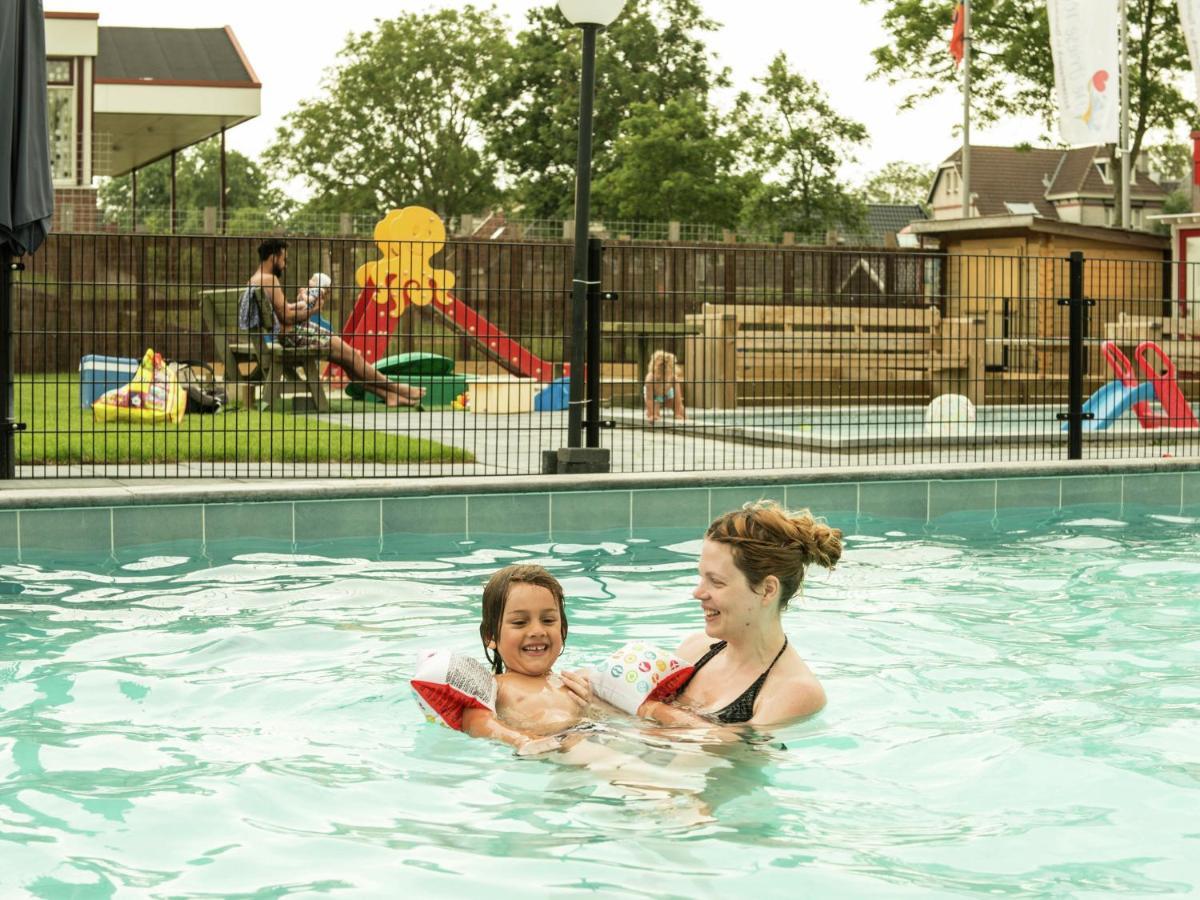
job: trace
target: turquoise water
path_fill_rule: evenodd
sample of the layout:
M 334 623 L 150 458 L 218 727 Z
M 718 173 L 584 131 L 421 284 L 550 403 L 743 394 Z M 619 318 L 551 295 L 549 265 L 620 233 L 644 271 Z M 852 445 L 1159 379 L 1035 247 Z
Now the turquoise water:
M 994 523 L 962 518 L 950 532 L 879 520 L 850 524 L 845 561 L 834 574 L 816 573 L 784 624 L 825 684 L 831 704 L 815 718 L 732 748 L 705 746 L 690 735 L 614 722 L 588 746 L 592 758 L 517 759 L 507 749 L 424 724 L 405 683 L 418 648 L 451 647 L 477 652 L 478 586 L 496 566 L 518 559 L 540 561 L 560 574 L 569 596 L 568 667 L 598 659 L 632 636 L 673 644 L 700 621 L 690 594 L 698 545 L 693 534 L 600 535 L 573 544 L 427 543 L 404 558 L 381 559 L 346 543 L 297 554 L 214 547 L 203 561 L 161 551 L 137 562 L 0 567 L 5 626 L 0 644 L 0 896 L 395 896 L 632 896 L 1138 896 L 1200 893 L 1200 604 L 1200 527 L 1195 520 L 1089 509 L 1034 522 L 1017 514 Z

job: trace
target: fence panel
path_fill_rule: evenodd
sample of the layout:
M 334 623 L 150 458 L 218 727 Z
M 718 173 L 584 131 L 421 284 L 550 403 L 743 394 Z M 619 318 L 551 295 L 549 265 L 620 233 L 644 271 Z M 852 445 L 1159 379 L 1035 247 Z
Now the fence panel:
M 243 331 L 236 324 L 239 295 L 260 264 L 257 237 L 57 233 L 32 257 L 14 285 L 16 415 L 28 428 L 16 436 L 19 477 L 382 476 L 538 473 L 543 451 L 566 446 L 572 246 L 564 241 L 509 243 L 479 239 L 391 244 L 345 238 L 290 238 L 282 284 L 292 305 L 315 271 L 331 279 L 319 311 L 334 333 L 398 381 L 424 393 L 421 412 L 401 404 L 411 396 L 359 367 L 347 381 L 337 343 L 310 348 L 282 346 L 295 340 Z M 604 244 L 600 355 L 601 439 L 617 472 L 690 471 L 1065 459 L 1069 361 L 1068 263 L 1064 257 L 617 241 Z M 1200 439 L 1194 418 L 1200 369 L 1200 334 L 1185 298 L 1196 281 L 1188 268 L 1157 260 L 1125 260 L 1092 254 L 1085 259 L 1084 397 L 1096 418 L 1084 421 L 1083 456 L 1101 459 L 1197 455 Z M 148 348 L 173 361 L 192 361 L 228 395 L 224 410 L 165 424 L 127 410 L 108 420 L 88 404 L 100 389 L 123 386 Z

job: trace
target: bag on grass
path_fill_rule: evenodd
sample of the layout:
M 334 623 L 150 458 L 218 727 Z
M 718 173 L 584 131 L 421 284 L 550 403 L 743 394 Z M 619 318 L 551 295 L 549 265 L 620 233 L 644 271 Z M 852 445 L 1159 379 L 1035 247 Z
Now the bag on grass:
M 168 364 L 174 371 L 186 396 L 186 412 L 191 413 L 219 413 L 227 402 L 227 395 L 225 387 L 217 382 L 214 370 L 209 363 L 197 361 L 181 361 Z
M 92 405 L 94 419 L 104 421 L 132 421 L 146 423 L 169 422 L 177 425 L 184 417 L 186 410 L 186 397 L 174 372 L 159 353 L 148 348 L 132 380 L 124 386 L 104 393 Z

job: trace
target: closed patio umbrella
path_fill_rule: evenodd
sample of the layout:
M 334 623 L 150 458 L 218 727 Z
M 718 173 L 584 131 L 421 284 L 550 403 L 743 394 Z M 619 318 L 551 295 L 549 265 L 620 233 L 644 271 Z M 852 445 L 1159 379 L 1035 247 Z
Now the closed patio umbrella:
M 49 149 L 44 18 L 41 0 L 1 0 L 0 5 L 0 478 L 13 478 L 14 472 L 12 401 L 12 289 L 13 257 L 34 252 L 42 243 L 48 231 L 53 212 L 54 200 Z

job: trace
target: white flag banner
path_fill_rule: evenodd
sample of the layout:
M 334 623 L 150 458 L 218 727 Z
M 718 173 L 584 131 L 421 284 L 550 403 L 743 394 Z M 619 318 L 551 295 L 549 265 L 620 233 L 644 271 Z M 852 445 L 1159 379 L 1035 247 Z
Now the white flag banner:
M 1047 0 L 1051 46 L 1059 111 L 1060 130 L 1064 141 L 1071 145 L 1091 145 L 1119 142 L 1119 17 L 1118 0 Z
M 1197 98 L 1200 98 L 1200 30 L 1200 0 L 1178 0 L 1178 9 L 1181 26 L 1186 42 L 1197 87 Z

